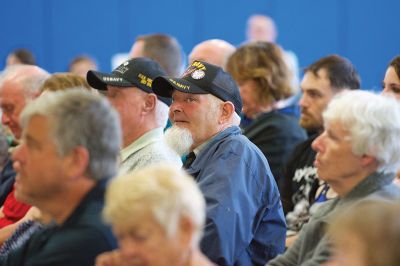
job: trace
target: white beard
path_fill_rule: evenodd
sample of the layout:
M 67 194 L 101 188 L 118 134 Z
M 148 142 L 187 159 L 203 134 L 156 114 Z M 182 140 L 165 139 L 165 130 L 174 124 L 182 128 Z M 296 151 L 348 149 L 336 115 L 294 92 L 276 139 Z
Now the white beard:
M 182 128 L 175 125 L 173 125 L 173 126 L 167 129 L 165 133 L 165 139 L 167 144 L 175 151 L 181 156 L 182 156 L 189 153 L 190 149 L 190 148 L 193 144 L 193 138 L 191 133 L 189 129 L 185 128 Z

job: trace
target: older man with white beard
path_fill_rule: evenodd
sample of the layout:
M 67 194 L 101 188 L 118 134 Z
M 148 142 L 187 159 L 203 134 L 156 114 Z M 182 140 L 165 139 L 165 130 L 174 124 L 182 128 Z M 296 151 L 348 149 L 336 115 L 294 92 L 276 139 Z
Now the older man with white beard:
M 201 249 L 210 259 L 219 265 L 262 265 L 284 250 L 284 245 L 286 228 L 279 193 L 266 159 L 258 148 L 242 135 L 239 127 L 242 104 L 238 88 L 230 75 L 217 66 L 199 61 L 194 61 L 180 78 L 157 77 L 153 82 L 153 89 L 156 94 L 166 97 L 172 97 L 173 102 L 170 108 L 170 119 L 174 125 L 166 132 L 167 141 L 181 154 L 191 151 L 185 165 L 189 174 L 194 177 L 206 199 L 206 221 L 204 237 L 201 243 Z

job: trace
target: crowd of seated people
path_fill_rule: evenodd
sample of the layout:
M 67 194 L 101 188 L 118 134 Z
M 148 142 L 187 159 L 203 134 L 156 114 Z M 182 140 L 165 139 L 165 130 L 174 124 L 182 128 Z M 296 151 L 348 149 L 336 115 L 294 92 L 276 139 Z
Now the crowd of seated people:
M 237 47 L 221 39 L 206 40 L 194 46 L 185 65 L 185 55 L 177 39 L 165 34 L 150 34 L 137 37 L 128 58 L 110 73 L 98 71 L 96 61 L 82 55 L 71 61 L 68 72 L 51 74 L 37 65 L 34 56 L 26 49 L 17 49 L 7 57 L 7 65 L 0 75 L 0 101 L 2 130 L 0 136 L 0 265 L 95 265 L 99 266 L 160 265 L 392 265 L 399 264 L 396 249 L 400 232 L 398 215 L 400 200 L 400 147 L 397 140 L 400 133 L 400 56 L 396 56 L 388 64 L 382 83 L 382 94 L 360 90 L 361 78 L 351 62 L 340 54 L 323 56 L 305 68 L 300 84 L 288 58 L 288 52 L 275 43 L 276 33 L 271 18 L 256 14 L 248 20 L 248 40 Z M 289 106 L 300 109 L 300 113 L 287 111 Z M 377 244 L 386 240 L 386 248 Z

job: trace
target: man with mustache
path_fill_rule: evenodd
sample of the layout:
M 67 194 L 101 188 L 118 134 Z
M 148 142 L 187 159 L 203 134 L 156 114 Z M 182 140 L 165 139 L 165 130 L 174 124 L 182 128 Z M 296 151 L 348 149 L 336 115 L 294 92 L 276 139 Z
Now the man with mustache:
M 206 203 L 206 221 L 204 233 L 200 246 L 205 255 L 218 265 L 262 265 L 283 251 L 286 228 L 278 189 L 270 170 L 266 158 L 258 148 L 242 135 L 239 127 L 242 104 L 238 87 L 231 76 L 220 67 L 200 61 L 194 61 L 180 78 L 157 77 L 153 82 L 153 89 L 156 94 L 166 97 L 173 97 L 169 115 L 173 125 L 166 133 L 166 139 L 180 154 L 191 153 L 185 163 L 185 168 L 195 179 L 205 197 Z
M 311 149 L 311 144 L 314 140 L 323 130 L 323 123 L 322 114 L 333 97 L 338 93 L 344 90 L 350 90 L 359 89 L 360 85 L 360 79 L 355 68 L 349 60 L 337 55 L 330 55 L 320 59 L 309 66 L 305 69 L 305 73 L 301 83 L 302 96 L 300 100 L 301 113 L 300 124 L 308 133 L 310 137 L 296 146 L 293 151 L 286 166 L 285 177 L 285 185 L 282 194 L 282 200 L 288 226 L 288 238 L 287 242 L 290 246 L 290 236 L 295 234 L 301 229 L 302 225 L 308 221 L 310 205 L 316 201 L 323 201 L 327 199 L 324 193 L 329 190 L 327 185 L 317 179 L 316 168 L 312 165 L 315 158 L 315 151 Z M 317 193 L 321 195 L 319 199 Z

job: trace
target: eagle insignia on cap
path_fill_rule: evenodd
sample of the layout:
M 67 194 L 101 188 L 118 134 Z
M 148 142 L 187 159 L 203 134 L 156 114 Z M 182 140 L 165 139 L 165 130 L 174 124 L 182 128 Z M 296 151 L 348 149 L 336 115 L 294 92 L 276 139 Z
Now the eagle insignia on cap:
M 202 70 L 195 70 L 191 75 L 192 78 L 197 80 L 201 79 L 205 76 L 205 72 Z

